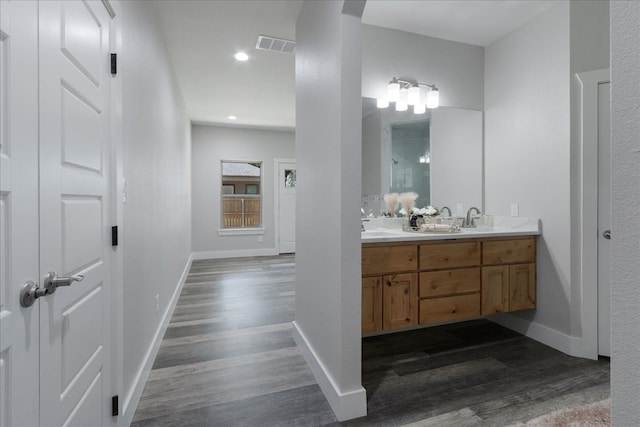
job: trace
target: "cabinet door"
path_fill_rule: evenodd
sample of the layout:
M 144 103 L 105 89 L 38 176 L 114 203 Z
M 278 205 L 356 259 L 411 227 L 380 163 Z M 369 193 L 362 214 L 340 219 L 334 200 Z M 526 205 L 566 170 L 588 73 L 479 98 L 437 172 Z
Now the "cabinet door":
M 510 311 L 521 310 L 535 308 L 536 302 L 535 263 L 511 265 L 510 270 L 509 289 L 510 287 Z
M 377 332 L 382 330 L 382 277 L 369 277 L 362 279 L 362 333 Z
M 482 267 L 482 315 L 487 315 L 509 311 L 509 266 L 497 266 L 493 267 Z
M 383 277 L 383 329 L 388 330 L 417 325 L 418 311 L 417 284 L 417 273 L 403 273 L 405 274 L 389 275 Z

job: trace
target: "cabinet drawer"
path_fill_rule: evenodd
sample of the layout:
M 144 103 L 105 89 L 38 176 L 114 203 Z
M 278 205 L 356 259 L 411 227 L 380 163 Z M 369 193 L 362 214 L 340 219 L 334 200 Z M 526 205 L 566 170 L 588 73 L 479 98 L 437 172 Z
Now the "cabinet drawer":
M 408 271 L 417 271 L 417 245 L 403 245 L 401 246 L 362 247 L 362 275 L 381 274 Z
M 424 272 L 420 272 L 419 289 L 419 294 L 421 298 L 476 292 L 480 292 L 481 272 L 479 267 L 474 268 L 470 268 L 451 270 Z
M 419 315 L 420 324 L 440 322 L 462 319 L 480 316 L 480 294 L 473 294 L 420 300 Z
M 492 241 L 484 242 L 482 252 L 484 265 L 506 264 L 517 263 L 530 263 L 535 262 L 536 251 L 534 238 L 498 241 Z
M 435 269 L 442 269 L 460 267 L 467 267 L 480 265 L 480 259 L 481 251 L 479 242 L 471 242 L 467 243 L 449 243 L 425 245 L 420 246 L 420 270 Z

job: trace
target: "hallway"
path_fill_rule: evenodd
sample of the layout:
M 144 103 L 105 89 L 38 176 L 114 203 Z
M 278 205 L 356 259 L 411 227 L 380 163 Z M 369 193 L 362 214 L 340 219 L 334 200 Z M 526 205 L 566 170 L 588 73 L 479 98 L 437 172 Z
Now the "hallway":
M 302 425 L 309 426 L 338 424 L 335 417 L 291 337 L 290 324 L 294 317 L 295 262 L 293 256 L 194 261 L 136 412 L 133 426 L 209 426 Z M 600 400 L 609 396 L 609 359 L 597 361 L 573 358 L 485 320 L 479 320 L 406 332 L 365 338 L 363 342 L 363 385 L 367 389 L 369 417 L 342 423 L 346 425 L 404 425 L 416 423 L 421 426 L 504 426 L 533 418 L 560 408 Z
M 290 324 L 294 317 L 294 290 L 295 268 L 293 256 L 194 261 L 166 333 L 134 418 L 134 426 L 199 426 L 301 424 L 316 425 L 334 422 L 335 418 L 291 336 Z

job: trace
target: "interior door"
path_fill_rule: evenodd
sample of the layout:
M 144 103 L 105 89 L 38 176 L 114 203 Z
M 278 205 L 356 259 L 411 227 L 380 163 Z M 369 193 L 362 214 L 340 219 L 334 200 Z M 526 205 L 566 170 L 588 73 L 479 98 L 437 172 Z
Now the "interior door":
M 611 247 L 610 238 L 605 235 L 611 228 L 611 184 L 610 127 L 610 83 L 599 83 L 598 88 L 598 236 L 598 354 L 610 357 L 611 350 L 610 341 L 610 266 Z
M 279 195 L 278 200 L 279 204 L 278 209 L 279 232 L 278 241 L 278 247 L 279 253 L 291 253 L 295 252 L 295 234 L 296 202 L 296 164 L 292 162 L 282 163 L 278 163 L 278 191 Z
M 63 425 L 98 426 L 110 422 L 110 364 L 109 360 L 110 254 L 109 176 L 110 106 L 109 42 L 110 18 L 104 5 L 98 1 L 47 1 L 39 2 L 40 95 L 40 273 L 54 272 L 63 277 L 84 276 L 83 280 L 58 288 L 56 292 L 38 300 L 40 305 L 40 418 L 48 424 Z
M 39 352 L 39 311 L 21 307 L 19 300 L 20 287 L 28 280 L 39 281 L 38 249 L 38 44 L 37 2 L 1 0 L 0 5 L 0 426 L 36 426 L 39 422 L 38 405 Z

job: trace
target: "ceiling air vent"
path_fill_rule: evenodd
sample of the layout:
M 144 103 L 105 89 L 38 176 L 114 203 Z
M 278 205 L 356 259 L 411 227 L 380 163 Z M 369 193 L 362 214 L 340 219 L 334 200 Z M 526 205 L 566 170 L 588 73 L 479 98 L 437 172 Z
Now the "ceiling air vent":
M 256 49 L 272 51 L 291 54 L 294 53 L 295 47 L 295 41 L 277 38 L 269 36 L 259 35 L 257 41 L 256 45 Z

